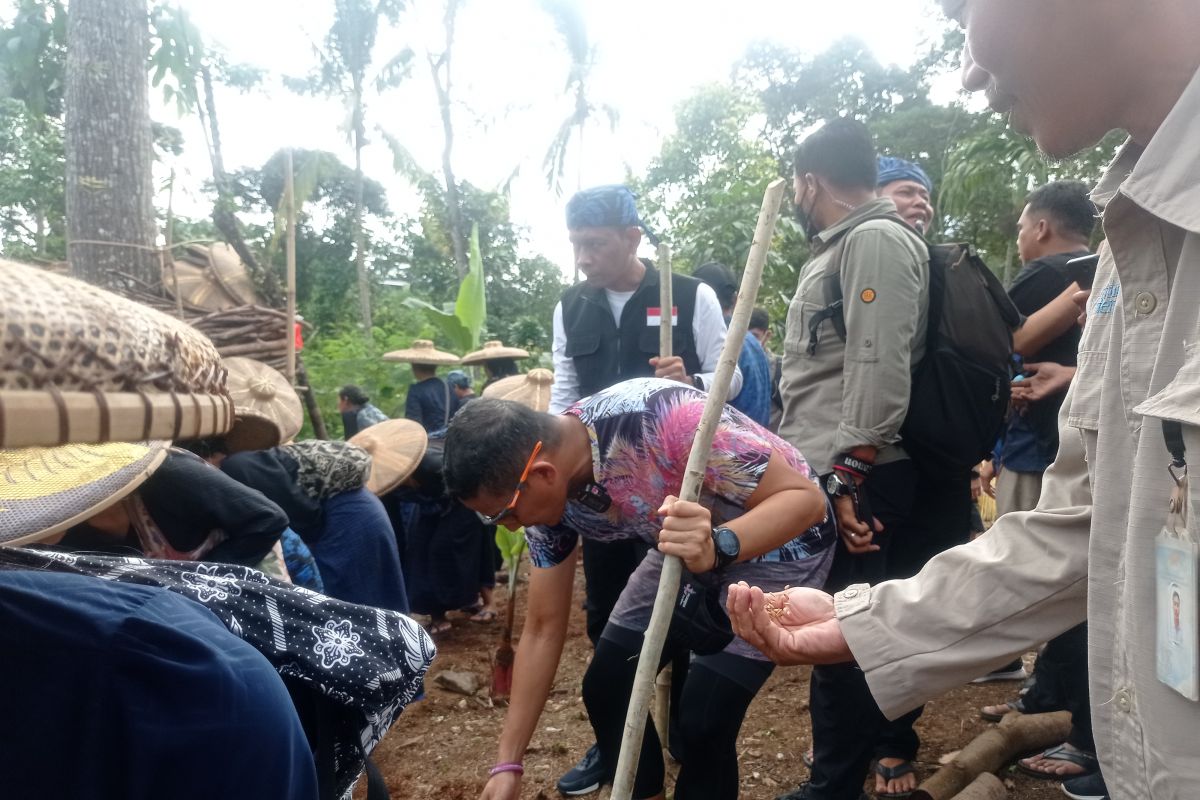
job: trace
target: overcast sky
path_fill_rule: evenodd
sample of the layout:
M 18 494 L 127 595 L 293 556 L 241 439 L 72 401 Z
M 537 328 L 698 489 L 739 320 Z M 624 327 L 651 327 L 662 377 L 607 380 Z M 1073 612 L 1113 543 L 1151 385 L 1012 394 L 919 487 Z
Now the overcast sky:
M 579 173 L 584 185 L 622 181 L 627 168 L 642 171 L 672 128 L 674 107 L 699 85 L 724 80 L 749 43 L 767 38 L 814 54 L 846 34 L 861 37 L 883 63 L 910 64 L 940 27 L 928 0 L 841 0 L 825 3 L 797 0 L 583 0 L 590 35 L 598 53 L 591 91 L 594 101 L 617 106 L 621 117 L 615 133 L 600 123 L 588 129 L 582 169 L 574 161 L 568 164 L 568 196 Z M 541 162 L 550 141 L 572 104 L 563 94 L 568 58 L 555 30 L 535 0 L 469 0 L 460 14 L 454 53 L 456 145 L 454 163 L 459 178 L 492 189 L 520 170 L 512 188 L 512 219 L 529 230 L 531 247 L 570 271 L 570 251 L 562 221 L 565 200 L 547 189 Z M 297 96 L 282 87 L 281 76 L 309 74 L 332 18 L 332 0 L 180 0 L 209 42 L 221 46 L 233 61 L 253 64 L 271 72 L 266 83 L 247 95 L 221 89 L 217 99 L 227 167 L 259 166 L 280 147 L 327 149 L 353 164 L 353 152 L 344 130 L 346 107 L 340 99 Z M 429 74 L 418 67 L 404 87 L 368 99 L 367 120 L 372 141 L 365 155 L 367 174 L 385 185 L 394 210 L 414 212 L 419 201 L 413 187 L 393 172 L 390 152 L 376 132 L 379 127 L 400 139 L 427 170 L 440 170 L 441 127 Z M 159 107 L 154 116 L 184 129 L 187 154 L 174 165 L 179 173 L 175 202 L 180 213 L 207 217 L 209 202 L 198 193 L 210 170 L 198 125 Z M 375 51 L 376 64 L 383 64 L 414 36 L 436 45 L 440 24 L 436 14 L 426 19 L 406 18 L 404 31 L 382 32 Z

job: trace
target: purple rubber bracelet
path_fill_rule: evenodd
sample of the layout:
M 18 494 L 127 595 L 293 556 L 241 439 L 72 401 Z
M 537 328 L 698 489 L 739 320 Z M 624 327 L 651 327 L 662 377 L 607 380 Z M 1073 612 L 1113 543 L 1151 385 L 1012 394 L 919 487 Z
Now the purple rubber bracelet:
M 489 772 L 490 777 L 503 773 L 509 772 L 513 772 L 523 776 L 524 770 L 522 763 L 509 762 L 495 765 Z

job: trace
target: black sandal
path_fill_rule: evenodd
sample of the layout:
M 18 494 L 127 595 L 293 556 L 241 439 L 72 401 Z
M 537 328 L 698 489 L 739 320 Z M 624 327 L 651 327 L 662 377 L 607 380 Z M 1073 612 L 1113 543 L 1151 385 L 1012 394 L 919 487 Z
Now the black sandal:
M 891 781 L 915 771 L 911 761 L 906 761 L 893 767 L 884 766 L 877 760 L 872 763 L 871 768 L 873 772 L 880 776 L 886 781 Z M 911 796 L 912 791 L 892 793 L 877 792 L 876 797 L 891 800 L 900 800 Z

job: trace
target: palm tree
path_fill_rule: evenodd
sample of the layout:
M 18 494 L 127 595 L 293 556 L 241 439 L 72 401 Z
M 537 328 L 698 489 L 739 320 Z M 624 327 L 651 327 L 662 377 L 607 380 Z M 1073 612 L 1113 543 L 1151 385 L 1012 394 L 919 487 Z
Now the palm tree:
M 595 64 L 596 49 L 590 44 L 586 24 L 579 0 L 541 0 L 542 7 L 551 16 L 565 46 L 571 60 L 563 93 L 573 99 L 572 109 L 562 121 L 545 155 L 544 164 L 548 185 L 560 195 L 567 159 L 573 137 L 576 144 L 577 173 L 576 178 L 576 189 L 581 188 L 581 177 L 585 131 L 588 124 L 599 114 L 606 115 L 610 128 L 615 127 L 618 117 L 616 108 L 607 104 L 593 102 L 589 94 L 591 74 Z
M 318 53 L 321 60 L 320 74 L 303 81 L 291 82 L 294 88 L 344 96 L 349 106 L 348 132 L 355 151 L 355 208 L 353 230 L 356 268 L 362 325 L 368 341 L 372 338 L 372 322 L 370 289 L 365 260 L 365 238 L 362 224 L 364 180 L 362 166 L 362 152 L 367 143 L 365 117 L 365 94 L 369 82 L 368 73 L 372 64 L 374 47 L 381 20 L 395 24 L 404 6 L 404 0 L 335 0 L 334 22 L 326 37 L 326 48 Z M 392 72 L 396 66 L 394 61 L 383 72 Z

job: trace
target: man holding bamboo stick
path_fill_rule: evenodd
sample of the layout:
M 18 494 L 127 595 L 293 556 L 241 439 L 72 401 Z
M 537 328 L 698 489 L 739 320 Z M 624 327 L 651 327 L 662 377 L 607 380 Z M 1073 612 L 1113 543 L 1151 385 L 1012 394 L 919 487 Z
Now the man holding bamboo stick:
M 1066 781 L 1069 797 L 1172 800 L 1194 798 L 1200 779 L 1200 704 L 1196 703 L 1197 660 L 1192 650 L 1184 676 L 1170 674 L 1173 562 L 1196 571 L 1200 493 L 1186 478 L 1186 462 L 1200 452 L 1200 348 L 1200 135 L 1200 52 L 1195 43 L 1200 7 L 1194 0 L 1135 3 L 1114 0 L 941 0 L 946 13 L 966 28 L 963 83 L 971 91 L 985 91 L 992 106 L 1054 158 L 1091 147 L 1112 128 L 1127 131 L 1130 137 L 1091 196 L 1101 210 L 1105 236 L 1079 352 L 1079 366 L 1059 418 L 1060 444 L 1034 511 L 1007 514 L 971 544 L 939 554 L 915 579 L 849 587 L 835 596 L 800 589 L 768 597 L 751 587 L 731 587 L 729 605 L 735 628 L 782 664 L 857 662 L 880 706 L 893 718 L 1087 619 L 1089 626 L 1089 683 L 1097 751 L 1103 773 Z M 1195 578 L 1187 582 L 1187 637 L 1196 640 L 1197 596 Z
M 715 291 L 693 277 L 671 274 L 672 310 L 661 310 L 660 275 L 652 263 L 636 256 L 644 235 L 654 244 L 658 243 L 639 216 L 633 193 L 623 185 L 603 185 L 579 191 L 567 203 L 566 218 L 576 264 L 586 279 L 566 290 L 553 315 L 554 380 L 549 412 L 560 413 L 582 398 L 630 378 L 655 376 L 707 390 L 711 384 L 728 329 Z M 646 553 L 647 544 L 633 539 L 602 544 L 585 537 L 582 552 L 586 582 L 587 634 L 595 645 L 621 592 Z M 595 745 L 558 782 L 559 791 L 571 797 L 597 791 L 604 774 Z M 660 328 L 668 321 L 672 329 L 672 356 L 660 357 Z M 731 380 L 730 397 L 737 396 L 744 380 L 739 369 Z
M 492 800 L 515 800 L 520 793 L 521 761 L 551 688 L 567 632 L 579 538 L 604 543 L 640 540 L 652 548 L 622 591 L 584 679 L 584 696 L 607 780 L 615 771 L 634 674 L 657 590 L 664 554 L 680 557 L 686 570 L 663 654 L 664 663 L 683 650 L 696 653 L 682 687 L 679 753 L 681 768 L 674 795 L 679 800 L 734 800 L 738 793 L 736 740 L 746 708 L 773 669 L 766 657 L 732 635 L 720 612 L 725 585 L 744 579 L 773 587 L 823 585 L 835 536 L 828 505 L 801 453 L 729 406 L 720 414 L 699 504 L 676 499 L 706 401 L 705 393 L 672 381 L 650 378 L 625 381 L 578 402 L 561 415 L 539 414 L 518 404 L 487 400 L 473 402 L 452 421 L 446 440 L 445 475 L 448 492 L 491 521 L 525 526 L 533 567 L 529 585 L 528 615 L 517 652 L 511 701 L 499 742 L 498 758 L 482 797 Z M 638 800 L 663 797 L 664 767 L 659 740 L 651 724 L 644 739 L 632 796 Z

